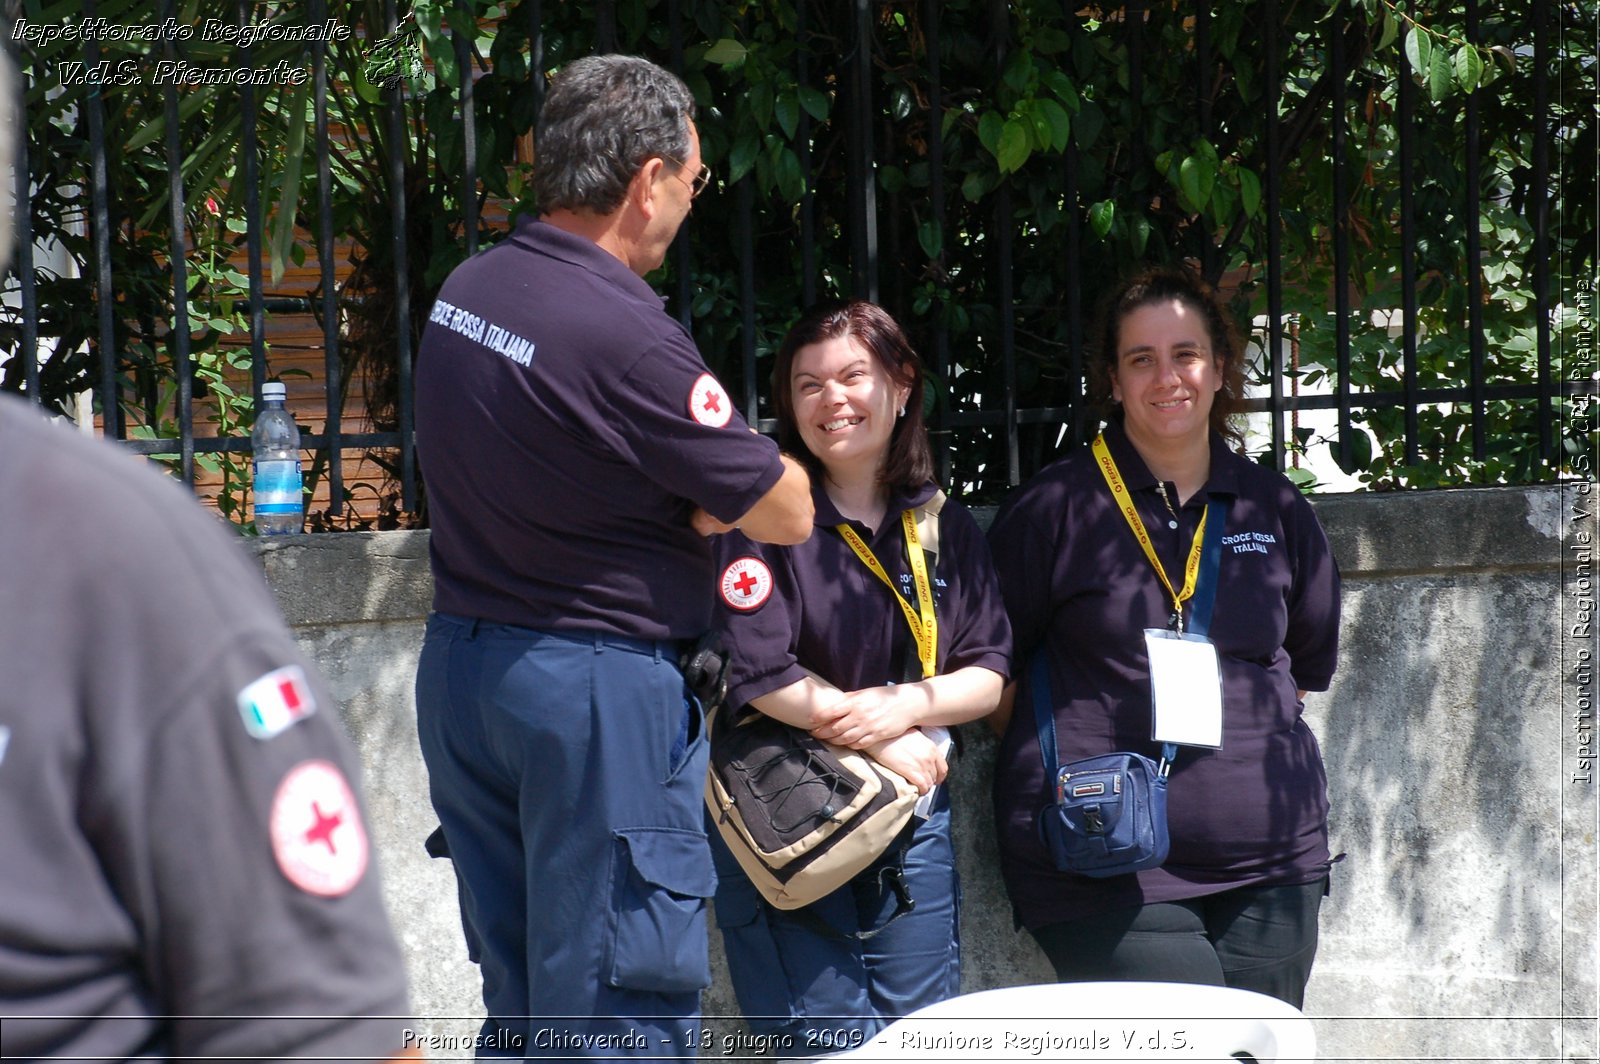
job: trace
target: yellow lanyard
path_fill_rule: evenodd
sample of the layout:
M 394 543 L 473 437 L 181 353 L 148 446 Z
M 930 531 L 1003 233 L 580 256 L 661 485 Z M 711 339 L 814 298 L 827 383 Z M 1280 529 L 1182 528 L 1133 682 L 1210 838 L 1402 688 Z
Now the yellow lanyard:
M 871 550 L 847 524 L 839 524 L 836 528 L 858 557 L 890 590 L 903 612 L 916 643 L 924 678 L 936 675 L 937 627 L 931 583 L 927 571 L 925 558 L 917 532 L 914 511 L 906 509 L 901 516 L 907 550 L 917 592 L 920 616 L 904 598 Z
M 1134 506 L 1102 434 L 1093 441 L 1092 448 L 1098 466 L 1122 514 L 1167 592 L 1172 598 L 1179 633 L 1183 631 L 1183 603 L 1193 596 L 1197 585 L 1204 534 L 1209 513 L 1202 514 L 1185 564 L 1185 583 L 1181 592 L 1174 591 L 1173 586 L 1155 552 L 1147 531 Z

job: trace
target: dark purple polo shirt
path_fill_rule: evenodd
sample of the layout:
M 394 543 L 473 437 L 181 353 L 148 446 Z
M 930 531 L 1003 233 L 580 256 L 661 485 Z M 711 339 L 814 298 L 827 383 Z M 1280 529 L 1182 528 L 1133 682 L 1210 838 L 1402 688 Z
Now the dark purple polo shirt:
M 807 668 L 847 692 L 921 676 L 909 625 L 888 589 L 861 561 L 834 527 L 845 521 L 819 484 L 813 487 L 816 529 L 807 542 L 789 548 L 754 543 L 736 532 L 720 537 L 717 623 L 726 631 L 731 652 L 729 704 L 736 706 L 800 680 Z M 1007 677 L 1011 672 L 1011 636 L 986 542 L 970 512 L 948 500 L 939 514 L 940 548 L 933 576 L 938 627 L 937 672 L 946 673 L 968 666 L 982 666 Z M 924 502 L 936 491 L 931 483 L 910 494 L 893 498 L 875 536 L 858 522 L 850 522 L 915 609 L 917 603 L 899 514 Z
M 711 613 L 712 547 L 688 523 L 697 504 L 725 522 L 742 517 L 777 481 L 783 472 L 775 443 L 752 433 L 708 370 L 685 329 L 663 311 L 661 298 L 617 259 L 592 242 L 528 219 L 509 238 L 464 262 L 446 279 L 421 342 L 416 376 L 416 427 L 419 458 L 427 479 L 436 610 L 536 628 L 598 631 L 645 639 L 686 638 L 706 630 Z
M 1296 689 L 1326 690 L 1336 663 L 1341 583 L 1326 538 L 1308 502 L 1286 478 L 1228 450 L 1221 437 L 1213 436 L 1210 480 L 1179 512 L 1176 530 L 1148 471 L 1117 423 L 1106 428 L 1106 440 L 1170 578 L 1181 588 L 1184 558 L 1206 504 L 1213 495 L 1231 499 L 1210 636 L 1217 646 L 1223 685 L 1223 749 L 1182 748 L 1169 785 L 1170 858 L 1161 869 L 1102 881 L 1058 873 L 1038 840 L 1034 818 L 1050 796 L 1042 766 L 1025 664 L 1012 718 L 999 752 L 994 794 L 1004 877 L 1022 925 L 1030 928 L 1093 914 L 1113 906 L 1178 900 L 1249 884 L 1311 882 L 1328 870 L 1326 778 L 1318 745 L 1303 717 Z M 1113 500 L 1087 448 L 1044 470 L 1007 502 L 989 531 L 1021 664 L 1041 648 L 1048 653 L 1060 756 L 1063 761 L 1119 750 L 1160 753 L 1151 740 L 1150 689 L 1143 628 L 1167 628 L 1171 602 Z

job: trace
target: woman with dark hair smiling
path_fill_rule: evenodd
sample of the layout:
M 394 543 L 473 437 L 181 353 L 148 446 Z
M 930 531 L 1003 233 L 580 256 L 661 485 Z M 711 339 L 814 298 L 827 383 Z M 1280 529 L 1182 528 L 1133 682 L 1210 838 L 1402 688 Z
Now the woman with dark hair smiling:
M 766 714 L 825 740 L 860 750 L 927 792 L 944 780 L 948 765 L 935 730 L 984 716 L 994 709 L 1010 666 L 1010 638 L 985 540 L 971 515 L 937 491 L 923 418 L 923 374 L 920 360 L 893 319 L 877 305 L 859 301 L 813 308 L 796 323 L 780 346 L 774 374 L 780 446 L 811 468 L 817 529 L 806 543 L 787 548 L 759 544 L 733 531 L 721 538 L 720 618 L 731 656 L 728 705 Z M 844 886 L 800 910 L 782 911 L 765 902 L 712 830 L 719 877 L 715 908 L 740 1006 L 755 1033 L 783 1038 L 787 1053 L 857 1047 L 890 1020 L 959 992 L 958 896 L 947 799 L 941 787 L 928 817 L 916 825 L 908 846 L 897 846 Z M 939 549 L 929 558 L 916 533 L 919 510 L 937 521 Z M 894 881 L 902 875 L 915 909 L 887 924 L 898 908 Z M 824 1044 L 805 1037 L 807 1029 L 835 1031 Z M 910 546 L 930 579 L 917 581 Z
M 990 533 L 1024 676 L 1012 708 L 995 716 L 1003 734 L 994 783 L 1002 870 L 1019 922 L 1035 936 L 1063 981 L 1146 980 L 1228 985 L 1266 993 L 1300 1006 L 1316 949 L 1318 912 L 1330 872 L 1325 775 L 1317 742 L 1303 718 L 1305 691 L 1327 689 L 1336 664 L 1340 605 L 1338 569 L 1312 507 L 1285 477 L 1229 449 L 1242 390 L 1243 351 L 1227 313 L 1209 288 L 1188 272 L 1155 269 L 1123 283 L 1106 303 L 1088 384 L 1108 423 L 1091 448 L 1041 471 L 1001 509 Z M 1172 759 L 1167 788 L 1170 853 L 1161 866 L 1094 879 L 1047 849 L 1039 833 L 1041 811 L 1052 814 L 1066 784 L 1048 777 L 1045 753 L 1053 726 L 1057 764 L 1122 751 Z

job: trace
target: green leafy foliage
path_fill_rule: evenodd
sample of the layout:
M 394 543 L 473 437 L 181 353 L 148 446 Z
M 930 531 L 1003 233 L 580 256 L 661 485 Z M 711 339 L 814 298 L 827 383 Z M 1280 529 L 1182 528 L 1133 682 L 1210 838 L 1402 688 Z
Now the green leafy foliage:
M 1486 381 L 1525 384 L 1536 374 L 1529 211 L 1534 200 L 1530 28 L 1520 12 L 1486 12 L 1477 39 L 1468 42 L 1460 0 L 1423 9 L 1384 0 L 1278 6 L 1278 86 L 1266 85 L 1261 5 L 1208 5 L 1203 54 L 1194 5 L 1156 4 L 1128 11 L 1016 0 L 1002 8 L 972 0 L 870 4 L 868 42 L 857 41 L 854 5 L 786 0 L 615 0 L 607 5 L 543 4 L 535 70 L 527 4 L 418 0 L 389 28 L 378 0 L 353 0 L 335 16 L 357 32 L 329 47 L 329 111 L 346 133 L 330 147 L 332 232 L 347 246 L 343 381 L 363 380 L 376 428 L 398 426 L 397 311 L 403 294 L 415 339 L 441 280 L 467 253 L 506 232 L 497 220 L 466 232 L 467 204 L 488 216 L 536 211 L 523 150 L 535 120 L 535 82 L 570 60 L 602 47 L 677 62 L 698 103 L 702 151 L 717 176 L 655 281 L 736 396 L 753 382 L 765 418 L 772 350 L 807 300 L 864 293 L 867 285 L 904 322 L 934 375 L 937 416 L 997 410 L 1013 378 L 1018 406 L 1083 409 L 1086 316 L 1109 283 L 1144 262 L 1194 262 L 1232 294 L 1243 326 L 1264 313 L 1268 240 L 1282 239 L 1284 309 L 1299 339 L 1288 391 L 1334 387 L 1338 370 L 1333 314 L 1335 218 L 1347 219 L 1352 388 L 1394 390 L 1405 386 L 1404 330 L 1414 336 L 1420 387 L 1468 385 L 1467 281 L 1479 278 Z M 163 408 L 171 305 L 164 100 L 148 87 L 103 90 L 116 210 L 111 263 L 117 281 L 116 346 L 130 391 L 147 412 Z M 72 52 L 61 44 L 24 54 L 36 75 L 27 95 L 34 232 L 53 235 L 77 270 L 38 275 L 41 330 L 56 352 L 42 369 L 47 402 L 60 403 L 92 379 L 93 263 L 86 218 L 87 89 L 64 88 L 48 74 Z M 1358 407 L 1347 449 L 1334 447 L 1346 470 L 1374 487 L 1547 479 L 1571 468 L 1539 459 L 1536 405 L 1491 403 L 1492 446 L 1474 455 L 1468 403 L 1427 409 L 1411 442 L 1397 407 Z M 273 277 L 315 252 L 317 218 L 311 88 L 286 85 L 260 91 L 262 233 Z M 246 228 L 238 89 L 193 87 L 179 91 L 182 182 L 189 199 L 213 190 L 224 203 L 219 237 L 238 245 Z M 1594 204 L 1579 181 L 1596 154 L 1593 110 L 1561 117 L 1550 215 L 1562 277 L 1593 271 Z M 1415 132 L 1418 315 L 1395 333 L 1401 239 L 1396 91 L 1406 77 L 1424 94 Z M 958 491 L 993 500 L 1009 489 L 1008 442 L 1000 426 L 977 423 L 938 432 Z M 1345 202 L 1333 199 L 1330 46 L 1336 33 L 1344 48 Z M 1019 429 L 1022 475 L 1061 454 L 1074 440 L 1058 421 Z M 1587 77 L 1579 21 L 1564 19 L 1552 79 Z M 218 275 L 204 275 L 216 306 L 205 319 L 220 336 L 236 301 Z M 1467 171 L 1463 113 L 1470 92 L 1481 113 L 1479 164 Z M 77 17 L 72 1 L 23 0 L 28 19 L 53 24 Z M 298 45 L 259 44 L 254 62 L 310 65 Z M 395 211 L 403 206 L 408 270 L 403 289 L 394 283 Z M 469 161 L 458 93 L 471 78 L 477 147 Z M 188 0 L 184 19 L 238 17 L 231 2 Z M 145 21 L 135 0 L 101 0 L 98 13 L 112 21 Z M 265 4 L 259 16 L 287 23 L 308 19 L 304 4 Z M 868 188 L 878 240 L 870 263 L 859 252 Z M 851 153 L 869 140 L 875 180 L 862 182 Z M 1335 446 L 1326 436 L 1291 434 L 1294 451 Z M 1484 254 L 1468 263 L 1465 235 L 1477 224 Z M 374 489 L 394 513 L 393 485 Z M 3 384 L 19 386 L 15 360 Z M 479 184 L 463 187 L 470 161 Z

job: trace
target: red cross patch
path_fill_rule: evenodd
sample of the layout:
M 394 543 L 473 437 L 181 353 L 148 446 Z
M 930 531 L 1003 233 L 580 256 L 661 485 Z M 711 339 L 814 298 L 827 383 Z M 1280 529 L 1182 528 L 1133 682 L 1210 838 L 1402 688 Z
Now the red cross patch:
M 732 401 L 718 381 L 710 373 L 701 375 L 692 386 L 688 402 L 690 415 L 698 422 L 709 427 L 723 427 L 730 421 L 734 412 Z
M 329 761 L 309 760 L 292 767 L 279 784 L 270 815 L 270 838 L 279 868 L 290 882 L 307 893 L 327 897 L 343 896 L 361 881 L 369 860 L 369 843 L 356 799 L 341 770 Z
M 742 557 L 730 564 L 723 573 L 719 585 L 722 599 L 731 608 L 742 611 L 749 611 L 760 607 L 769 597 L 773 588 L 773 578 L 770 570 L 764 562 L 754 557 Z

